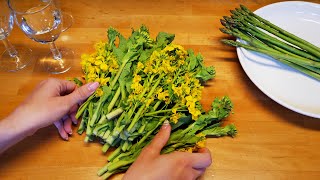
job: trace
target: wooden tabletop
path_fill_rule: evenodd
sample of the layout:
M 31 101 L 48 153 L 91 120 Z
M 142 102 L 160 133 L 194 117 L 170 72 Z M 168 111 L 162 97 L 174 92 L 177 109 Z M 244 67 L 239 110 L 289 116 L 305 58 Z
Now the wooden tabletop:
M 219 32 L 220 24 L 219 19 L 224 15 L 229 15 L 229 10 L 238 7 L 240 2 L 253 10 L 278 1 L 274 0 L 250 0 L 246 1 L 238 0 L 146 0 L 134 1 L 122 0 L 114 1 L 92 0 L 80 0 L 76 1 L 62 1 L 62 11 L 71 13 L 75 19 L 72 27 L 62 34 L 56 42 L 58 46 L 71 48 L 75 51 L 76 58 L 70 71 L 60 75 L 54 75 L 43 72 L 35 61 L 24 70 L 14 73 L 0 72 L 0 119 L 9 114 L 32 90 L 37 83 L 49 77 L 63 78 L 81 76 L 80 55 L 86 52 L 92 52 L 94 43 L 101 40 L 106 40 L 106 30 L 110 25 L 116 28 L 126 36 L 130 35 L 131 27 L 137 28 L 142 24 L 147 25 L 153 37 L 160 31 L 170 32 L 176 34 L 175 43 L 202 53 L 205 59 L 205 63 L 216 67 L 217 75 L 204 90 L 202 103 L 207 110 L 214 97 L 228 95 L 234 103 L 234 114 L 227 118 L 227 123 L 235 123 L 239 132 L 236 138 L 227 138 L 208 139 L 207 146 L 211 150 L 214 163 L 208 169 L 202 179 L 228 180 L 233 179 L 241 180 L 266 179 L 320 179 L 320 120 L 301 115 L 281 106 L 262 93 L 249 79 L 239 64 L 235 49 L 221 44 L 219 40 L 226 36 Z M 74 133 L 68 142 L 61 141 L 55 127 L 51 126 L 40 130 L 33 136 L 24 140 L 0 156 L 0 180 L 16 179 L 98 179 L 96 171 L 106 163 L 106 156 L 101 153 L 101 145 L 97 143 L 84 144 L 84 137 Z M 32 48 L 35 56 L 39 59 L 49 53 L 49 46 L 30 41 L 16 25 L 9 39 L 15 45 L 24 45 Z M 0 53 L 5 49 L 1 44 Z M 121 175 L 112 178 L 120 179 Z M 320 4 L 319 0 L 312 0 Z

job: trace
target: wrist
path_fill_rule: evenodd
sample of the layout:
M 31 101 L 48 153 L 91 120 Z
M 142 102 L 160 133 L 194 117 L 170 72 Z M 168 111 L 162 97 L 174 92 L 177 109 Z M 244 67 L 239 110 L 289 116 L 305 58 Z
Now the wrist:
M 7 150 L 9 148 L 23 139 L 28 136 L 32 135 L 35 131 L 28 128 L 26 128 L 19 124 L 14 117 L 14 116 L 11 115 L 6 118 L 2 120 L 0 120 L 0 154 Z
M 30 117 L 25 116 L 29 113 L 27 113 L 27 109 L 22 106 L 19 106 L 21 107 L 16 108 L 14 112 L 13 112 L 6 118 L 5 119 L 8 129 L 9 130 L 14 134 L 26 137 L 29 136 L 33 135 L 39 128 L 35 127 L 29 120 Z

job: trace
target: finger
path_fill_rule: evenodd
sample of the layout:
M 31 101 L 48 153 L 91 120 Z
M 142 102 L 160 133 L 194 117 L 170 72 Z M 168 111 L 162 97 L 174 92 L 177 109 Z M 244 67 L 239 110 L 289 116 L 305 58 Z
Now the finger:
M 210 151 L 206 148 L 203 148 L 199 150 L 198 153 L 193 153 L 189 156 L 192 163 L 192 167 L 197 169 L 206 168 L 211 165 L 212 161 L 211 155 Z
M 206 169 L 204 168 L 202 169 L 193 169 L 192 172 L 193 179 L 197 179 L 198 178 L 202 175 L 203 175 Z
M 198 149 L 198 153 L 210 153 L 211 154 L 210 150 L 207 148 L 200 148 L 202 149 Z
M 63 127 L 63 123 L 60 119 L 59 121 L 54 122 L 54 124 L 58 130 L 59 133 L 62 139 L 67 140 L 68 140 L 68 135 L 65 131 Z
M 66 96 L 65 95 L 67 101 L 70 106 L 71 107 L 82 101 L 86 99 L 99 87 L 99 83 L 97 82 L 93 82 L 82 86 L 76 89 L 70 94 Z
M 69 111 L 70 114 L 76 112 L 77 112 L 78 108 L 79 108 L 78 104 L 76 104 L 72 106 Z
M 73 124 L 77 125 L 78 121 L 75 117 L 76 116 L 76 112 L 74 112 L 69 115 Z
M 63 120 L 63 127 L 66 133 L 68 133 L 70 136 L 72 133 L 72 128 L 71 127 L 72 123 L 71 118 L 67 118 L 64 122 Z
M 70 81 L 64 80 L 58 80 L 60 84 L 60 88 L 59 91 L 61 96 L 67 95 L 73 92 L 76 88 L 77 87 L 75 83 Z
M 170 136 L 171 128 L 170 124 L 168 120 L 165 120 L 162 126 L 157 134 L 151 142 L 149 146 L 148 144 L 148 149 L 151 149 L 153 153 L 158 154 L 160 154 L 161 149 L 165 146 Z

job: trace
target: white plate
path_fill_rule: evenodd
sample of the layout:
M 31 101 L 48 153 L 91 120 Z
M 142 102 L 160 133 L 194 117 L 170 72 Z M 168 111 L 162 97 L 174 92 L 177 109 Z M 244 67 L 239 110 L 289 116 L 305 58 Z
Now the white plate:
M 272 99 L 282 105 L 294 111 L 311 117 L 320 118 L 320 81 L 312 78 L 297 71 L 290 67 L 262 54 L 246 50 L 242 48 L 237 48 L 237 53 L 241 64 L 245 72 L 256 86 L 264 93 Z M 299 1 L 287 1 L 268 5 L 254 12 L 276 25 L 320 47 L 320 4 L 311 3 Z

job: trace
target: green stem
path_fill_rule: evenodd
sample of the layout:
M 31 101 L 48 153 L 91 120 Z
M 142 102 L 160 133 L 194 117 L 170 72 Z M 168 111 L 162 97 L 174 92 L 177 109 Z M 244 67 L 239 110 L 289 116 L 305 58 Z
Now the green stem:
M 107 130 L 104 134 L 102 138 L 102 139 L 106 140 L 109 136 L 111 134 L 111 130 Z
M 84 111 L 82 119 L 77 132 L 81 135 L 84 131 L 86 127 L 86 124 L 88 120 L 88 117 L 86 117 L 88 112 L 87 110 L 85 111 Z
M 91 119 L 89 119 L 89 122 L 90 126 L 94 126 L 94 125 L 96 122 L 100 114 L 99 115 L 102 106 L 104 102 L 105 102 L 108 96 L 107 95 L 103 95 L 99 100 L 97 106 L 93 115 Z
M 108 113 L 111 112 L 111 111 L 113 108 L 120 95 L 121 90 L 120 86 L 119 86 L 116 92 L 109 105 L 108 106 L 107 111 Z
M 137 146 L 141 145 L 156 129 L 161 125 L 163 124 L 163 123 L 167 118 L 168 117 L 164 117 L 162 118 L 161 118 L 155 127 L 150 131 L 142 138 L 140 140 L 137 144 Z
M 134 159 L 129 159 L 131 160 L 126 160 L 120 161 L 113 163 L 109 166 L 108 165 L 108 169 L 107 167 L 108 171 L 112 171 L 111 172 L 116 170 L 124 166 L 126 166 L 131 164 L 136 160 Z
M 95 93 L 91 95 L 87 100 L 87 101 L 82 104 L 79 108 L 77 112 L 75 117 L 77 118 L 75 119 L 79 119 L 82 114 L 86 109 L 90 102 L 95 96 Z
M 131 132 L 134 126 L 137 122 L 138 121 L 141 114 L 145 108 L 146 106 L 145 102 L 139 109 L 137 113 L 134 117 L 134 118 L 131 122 L 127 130 L 130 132 Z M 164 75 L 162 74 L 161 74 L 156 82 L 148 94 L 146 98 L 146 100 L 150 98 L 154 93 L 156 89 L 160 83 Z
M 105 153 L 107 152 L 110 147 L 111 146 L 107 143 L 105 143 L 102 148 L 102 152 Z
M 166 110 L 161 110 L 148 113 L 147 113 L 143 116 L 151 116 L 162 113 L 170 112 L 173 110 L 171 109 L 164 109 Z M 189 110 L 176 110 L 179 112 L 187 111 Z
M 109 162 L 113 160 L 115 158 L 120 154 L 121 154 L 121 147 L 120 146 L 114 151 L 113 151 L 107 159 Z
M 153 110 L 156 111 L 160 105 L 162 101 L 158 100 L 160 101 L 156 101 L 158 102 L 154 105 Z
M 119 169 L 112 171 L 108 171 L 104 174 L 102 174 L 104 175 L 100 177 L 104 180 L 105 180 L 112 176 L 112 175 L 126 171 L 129 167 L 129 165 L 127 168 Z
M 146 106 L 146 104 L 143 104 L 139 109 L 138 111 L 131 122 L 128 128 L 126 129 L 130 132 L 131 132 L 134 126 L 137 122 L 139 119 L 141 114 Z
M 108 120 L 111 120 L 117 117 L 124 112 L 124 111 L 121 107 L 107 114 L 106 117 Z
M 107 118 L 107 116 L 103 114 L 98 122 L 98 124 L 104 124 L 106 122 Z
M 108 163 L 98 171 L 97 175 L 100 176 L 104 174 L 104 173 L 108 171 L 108 166 L 111 164 L 109 163 Z

